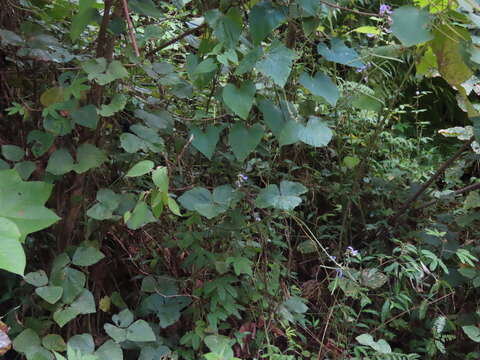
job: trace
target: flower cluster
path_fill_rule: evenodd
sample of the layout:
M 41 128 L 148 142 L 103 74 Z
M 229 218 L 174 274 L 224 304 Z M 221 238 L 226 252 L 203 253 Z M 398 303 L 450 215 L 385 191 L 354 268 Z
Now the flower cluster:
M 247 181 L 249 177 L 241 173 L 237 175 L 237 179 L 235 183 L 235 184 L 237 187 L 241 187 L 243 183 Z
M 388 16 L 392 14 L 392 10 L 391 6 L 390 6 L 386 4 L 381 4 L 379 10 L 379 15 L 382 16 Z

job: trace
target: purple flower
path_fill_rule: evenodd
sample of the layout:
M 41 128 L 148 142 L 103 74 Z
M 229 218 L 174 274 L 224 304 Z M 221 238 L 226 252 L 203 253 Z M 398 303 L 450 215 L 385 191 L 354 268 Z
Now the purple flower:
M 368 33 L 365 35 L 369 38 L 372 38 L 376 36 L 374 35 L 376 34 Z
M 379 10 L 379 15 L 383 16 L 388 15 L 390 15 L 392 12 L 392 7 L 386 4 L 381 4 Z
M 242 181 L 246 181 L 248 180 L 248 176 L 245 175 L 240 173 L 238 176 Z
M 359 255 L 359 251 L 355 249 L 351 246 L 348 246 L 347 249 L 347 253 L 348 253 L 352 256 L 357 256 Z
M 342 270 L 343 269 L 338 268 L 334 270 L 336 270 L 336 277 L 338 278 L 342 278 L 344 274 Z

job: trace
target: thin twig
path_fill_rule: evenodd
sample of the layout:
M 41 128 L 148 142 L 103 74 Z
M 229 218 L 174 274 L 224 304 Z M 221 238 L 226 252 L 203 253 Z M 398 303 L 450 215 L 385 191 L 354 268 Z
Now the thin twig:
M 433 205 L 439 201 L 450 199 L 450 196 L 454 196 L 480 189 L 480 181 L 479 183 L 473 184 L 457 190 L 443 197 L 436 199 L 434 199 L 416 208 L 413 209 L 418 210 L 420 210 L 428 207 L 432 205 Z
M 136 41 L 135 30 L 132 23 L 129 13 L 128 5 L 127 0 L 122 0 L 124 12 L 128 27 L 129 33 L 130 38 L 135 52 L 136 57 L 140 57 L 140 52 Z
M 445 170 L 451 166 L 462 154 L 466 150 L 468 149 L 474 140 L 473 136 L 469 141 L 465 142 L 463 146 L 449 159 L 428 179 L 416 192 L 412 197 L 408 200 L 397 210 L 395 214 L 390 217 L 389 222 L 393 225 L 398 219 L 398 218 L 405 214 L 410 207 L 426 190 L 437 178 L 443 174 Z
M 189 35 L 190 35 L 206 26 L 206 23 L 203 23 L 203 24 L 197 27 L 188 30 L 174 38 L 162 44 L 154 49 L 150 51 L 146 54 L 146 57 L 149 57 L 153 55 L 157 52 L 167 47 L 184 38 Z
M 322 0 L 318 0 L 321 1 L 319 2 L 330 7 L 346 11 L 357 14 L 357 15 L 368 16 L 373 16 L 377 17 L 380 15 L 376 13 L 363 12 L 358 10 L 348 8 Z

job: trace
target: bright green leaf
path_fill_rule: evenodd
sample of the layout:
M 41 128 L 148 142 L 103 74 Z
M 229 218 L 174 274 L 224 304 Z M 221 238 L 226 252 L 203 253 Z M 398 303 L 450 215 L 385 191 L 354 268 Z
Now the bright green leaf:
M 256 68 L 264 75 L 271 78 L 278 86 L 283 87 L 286 83 L 290 74 L 293 62 L 296 56 L 294 51 L 285 47 L 282 43 L 275 41 L 270 48 L 261 61 L 258 62 Z
M 13 145 L 2 145 L 1 147 L 1 151 L 4 158 L 10 161 L 12 161 L 16 162 L 22 160 L 25 155 L 25 153 L 23 149 L 17 146 Z
M 402 6 L 394 11 L 391 16 L 393 22 L 391 28 L 392 33 L 401 41 L 404 46 L 410 46 L 420 44 L 431 40 L 433 37 L 429 29 L 431 17 L 427 10 L 418 8 L 411 6 Z
M 260 142 L 262 138 L 264 133 L 264 129 L 260 124 L 256 124 L 248 128 L 243 125 L 237 122 L 230 130 L 229 135 L 229 143 L 231 147 L 234 154 L 239 161 L 244 161 L 252 151 L 254 151 L 257 146 Z
M 253 104 L 253 100 L 255 95 L 256 89 L 254 84 L 250 81 L 245 81 L 239 88 L 232 84 L 227 84 L 223 89 L 223 99 L 226 105 L 236 114 L 242 118 L 246 120 Z
M 142 160 L 136 164 L 129 170 L 125 176 L 128 177 L 136 177 L 144 175 L 152 170 L 155 165 L 154 165 L 153 161 L 149 160 Z

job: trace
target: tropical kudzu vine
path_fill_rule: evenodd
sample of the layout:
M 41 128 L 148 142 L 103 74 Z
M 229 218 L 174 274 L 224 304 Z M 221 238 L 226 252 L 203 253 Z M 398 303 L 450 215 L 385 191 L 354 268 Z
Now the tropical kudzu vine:
M 274 322 L 276 316 L 282 325 L 306 328 L 308 306 L 295 287 L 287 289 L 283 279 L 293 276 L 290 267 L 281 267 L 287 248 L 291 257 L 288 226 L 292 214 L 307 237 L 301 252 L 318 245 L 335 265 L 318 267 L 336 271 L 337 276 L 330 286 L 359 301 L 361 310 L 373 303 L 366 294 L 382 288 L 397 270 L 389 266 L 383 272 L 367 260 L 365 269 L 357 270 L 359 252 L 350 246 L 343 266 L 306 227 L 309 207 L 319 190 L 314 182 L 332 170 L 320 171 L 307 163 L 313 154 L 336 164 L 344 179 L 354 172 L 353 196 L 341 204 L 340 244 L 351 235 L 346 229 L 357 206 L 365 231 L 369 231 L 361 203 L 355 197 L 373 166 L 373 146 L 398 113 L 399 100 L 413 71 L 418 79 L 442 78 L 455 94 L 458 105 L 472 121 L 476 137 L 479 105 L 471 94 L 480 81 L 474 76 L 479 66 L 477 39 L 479 6 L 468 1 L 450 2 L 417 0 L 394 9 L 386 4 L 364 4 L 365 9 L 315 0 L 239 2 L 122 0 L 81 0 L 76 3 L 65 0 L 54 2 L 19 2 L 19 9 L 30 10 L 19 29 L 0 29 L 1 48 L 7 62 L 26 72 L 29 66 L 40 66 L 54 76 L 38 86 L 40 91 L 10 102 L 7 115 L 28 133 L 25 139 L 15 139 L 16 145 L 2 141 L 0 167 L 0 268 L 21 276 L 41 303 L 42 313 L 56 324 L 58 334 L 36 328 L 33 321 L 23 324 L 12 346 L 28 359 L 72 359 L 123 359 L 124 351 L 135 351 L 142 360 L 159 358 L 177 348 L 176 356 L 192 360 L 200 350 L 207 359 L 250 358 L 248 345 L 258 330 L 262 337 L 256 345 L 259 354 L 279 352 L 270 342 L 268 329 L 291 340 Z M 138 299 L 125 299 L 115 290 L 101 298 L 87 285 L 107 260 L 106 233 L 119 243 L 138 273 L 129 276 L 142 279 Z M 23 245 L 28 236 L 53 225 L 57 251 L 49 272 L 34 269 L 26 263 Z M 59 333 L 75 319 L 86 322 L 89 314 L 112 311 L 114 305 L 117 311 L 101 327 L 109 338 L 100 347 L 91 334 L 78 334 L 65 341 Z M 385 339 L 374 340 L 363 326 L 354 353 L 345 348 L 340 354 L 384 358 L 417 358 L 417 354 L 395 351 Z M 431 250 L 416 251 L 398 245 L 393 251 L 418 255 L 426 274 L 447 267 Z M 373 127 L 365 152 L 360 139 L 356 151 L 348 150 L 356 135 L 349 132 L 354 114 Z M 436 317 L 432 354 L 443 351 L 448 337 L 444 318 Z M 167 338 L 164 330 L 177 323 L 184 312 L 190 315 L 191 328 L 177 339 Z M 479 274 L 464 270 L 477 260 L 467 249 L 456 250 L 465 277 L 473 281 Z M 150 237 L 144 253 L 116 236 L 147 233 Z M 165 244 L 154 249 L 148 227 L 165 225 Z M 403 214 L 445 170 L 446 166 L 400 209 L 390 219 Z M 160 251 L 171 274 L 191 280 L 187 287 L 160 272 Z M 462 327 L 467 336 L 479 343 L 479 328 L 471 324 Z M 387 299 L 379 312 L 382 323 L 391 310 Z M 405 257 L 411 273 L 420 270 Z M 385 220 L 381 234 L 393 228 Z M 321 344 L 318 357 L 323 354 L 324 340 L 315 338 Z M 347 25 L 335 28 L 337 17 Z M 443 239 L 441 231 L 428 234 Z M 250 305 L 255 303 L 260 310 L 252 312 Z M 104 278 L 98 288 L 108 287 Z M 48 202 L 55 186 L 54 201 Z M 272 254 L 262 254 L 272 246 Z

